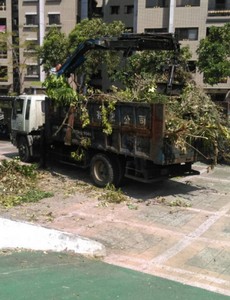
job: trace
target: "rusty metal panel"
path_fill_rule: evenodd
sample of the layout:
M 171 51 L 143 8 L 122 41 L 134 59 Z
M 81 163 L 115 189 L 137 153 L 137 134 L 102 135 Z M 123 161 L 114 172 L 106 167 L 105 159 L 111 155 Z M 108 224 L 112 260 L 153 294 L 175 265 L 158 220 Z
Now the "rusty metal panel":
M 101 108 L 101 103 L 98 101 L 89 101 L 87 106 L 90 122 L 91 123 L 82 129 L 80 116 L 81 112 L 79 109 L 76 109 L 72 132 L 72 145 L 78 145 L 82 138 L 86 137 L 90 139 L 92 148 L 116 153 L 148 160 L 159 165 L 163 165 L 194 161 L 195 160 L 194 153 L 191 149 L 184 154 L 174 146 L 167 142 L 164 136 L 165 128 L 165 106 L 161 104 L 134 103 L 120 102 L 116 104 L 115 109 L 108 117 L 112 128 L 112 133 L 108 135 L 103 132 Z M 49 112 L 49 133 L 53 134 L 62 123 L 68 111 L 65 107 L 57 109 L 52 108 Z M 64 125 L 54 138 L 55 140 L 64 141 L 66 131 L 68 126 Z

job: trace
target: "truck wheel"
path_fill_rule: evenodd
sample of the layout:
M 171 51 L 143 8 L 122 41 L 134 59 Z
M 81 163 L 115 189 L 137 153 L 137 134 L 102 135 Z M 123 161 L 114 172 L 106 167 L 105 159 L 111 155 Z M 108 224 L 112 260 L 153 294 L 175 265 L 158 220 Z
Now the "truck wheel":
M 18 146 L 19 152 L 19 156 L 21 161 L 26 162 L 30 162 L 32 158 L 30 152 L 29 146 L 27 141 L 25 137 L 21 137 L 19 141 L 19 148 Z
M 99 153 L 94 156 L 91 161 L 90 170 L 90 175 L 92 180 L 96 186 L 100 187 L 104 187 L 108 184 L 113 184 L 116 186 L 119 179 L 118 173 L 119 173 L 117 166 L 114 164 L 112 162 L 108 156 L 104 154 Z

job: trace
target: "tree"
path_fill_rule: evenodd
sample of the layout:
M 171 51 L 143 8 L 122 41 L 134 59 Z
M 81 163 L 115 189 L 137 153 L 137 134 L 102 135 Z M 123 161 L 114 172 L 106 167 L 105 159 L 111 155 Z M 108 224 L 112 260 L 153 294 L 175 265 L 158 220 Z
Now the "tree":
M 121 81 L 124 86 L 131 88 L 136 85 L 136 76 L 144 78 L 147 74 L 149 78 L 152 77 L 155 81 L 162 82 L 166 82 L 169 78 L 170 66 L 174 63 L 176 66 L 175 72 L 174 81 L 178 83 L 183 84 L 189 79 L 191 78 L 191 74 L 188 71 L 187 65 L 188 61 L 191 57 L 191 53 L 188 47 L 183 47 L 180 51 L 175 57 L 174 51 L 144 51 L 135 53 L 131 56 L 127 58 L 127 60 L 124 64 L 123 68 L 116 72 L 114 77 Z
M 124 33 L 125 28 L 124 24 L 120 21 L 114 21 L 111 23 L 105 23 L 100 19 L 90 19 L 92 20 L 85 19 L 75 26 L 75 27 L 69 35 L 69 40 L 70 50 L 71 54 L 80 44 L 89 39 L 95 39 L 108 36 L 113 36 L 111 37 L 120 36 L 123 31 Z M 83 84 L 88 83 L 92 75 L 97 73 L 101 67 L 102 63 L 107 69 L 108 74 L 110 75 L 113 73 L 120 61 L 119 53 L 112 51 L 92 51 L 87 54 L 87 60 L 84 64 L 84 66 L 76 70 L 76 74 L 83 79 Z
M 43 45 L 38 49 L 38 55 L 41 60 L 42 65 L 45 72 L 48 73 L 50 69 L 60 63 L 61 64 L 65 61 L 68 56 L 68 37 L 63 33 L 56 27 L 51 27 L 50 29 L 45 36 L 44 39 Z
M 201 40 L 198 49 L 197 48 L 198 60 L 197 65 L 200 72 L 203 72 L 204 78 L 204 82 L 213 85 L 218 83 L 225 78 L 230 76 L 230 46 L 229 48 L 230 42 L 230 23 L 226 23 L 223 27 L 216 27 L 214 26 L 210 27 L 208 36 Z
M 12 66 L 13 78 L 13 92 L 21 94 L 23 91 L 24 75 L 23 75 L 27 67 L 27 61 L 33 59 L 37 61 L 36 50 L 36 45 L 32 42 L 34 41 L 26 40 L 21 40 L 19 39 L 17 34 L 13 32 L 5 32 L 0 34 L 0 41 L 1 51 L 5 54 L 8 59 L 8 66 Z M 25 53 L 24 54 L 23 59 L 19 59 L 19 52 L 23 49 Z M 11 56 L 7 57 L 7 52 L 11 52 L 12 54 Z

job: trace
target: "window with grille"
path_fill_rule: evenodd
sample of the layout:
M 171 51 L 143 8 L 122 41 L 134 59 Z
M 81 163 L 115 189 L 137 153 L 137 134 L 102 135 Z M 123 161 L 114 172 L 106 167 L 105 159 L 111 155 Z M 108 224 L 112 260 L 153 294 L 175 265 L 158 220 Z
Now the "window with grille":
M 60 14 L 48 14 L 48 21 L 49 19 L 48 24 L 51 25 L 60 25 L 61 21 L 60 23 Z
M 26 48 L 25 50 L 30 52 L 34 52 L 35 51 L 37 46 L 38 46 L 38 41 L 36 40 L 27 40 L 26 43 Z
M 110 13 L 114 15 L 115 14 L 119 14 L 120 8 L 120 6 L 110 6 Z
M 27 16 L 26 14 L 26 25 L 38 25 L 38 16 L 34 14 L 32 15 L 28 14 Z
M 169 5 L 169 0 L 146 0 L 146 8 L 161 7 L 168 7 Z
M 7 66 L 0 66 L 0 82 L 7 82 L 8 80 L 8 75 L 7 77 L 8 71 L 8 70 Z
M 7 58 L 7 43 L 5 42 L 0 42 L 0 58 Z
M 27 65 L 27 71 L 26 75 L 29 76 L 38 76 L 39 74 L 39 67 L 36 65 Z
M 176 28 L 175 31 L 176 35 L 177 35 L 179 40 L 192 40 L 190 41 L 198 40 L 198 28 Z
M 193 6 L 200 6 L 200 0 L 177 0 L 176 2 L 176 6 L 178 7 Z
M 221 10 L 227 9 L 226 8 L 226 0 L 217 0 L 216 3 L 216 9 Z
M 125 14 L 133 14 L 134 10 L 134 5 L 125 5 L 124 10 Z
M 0 11 L 5 11 L 6 9 L 6 0 L 2 0 L 0 3 Z

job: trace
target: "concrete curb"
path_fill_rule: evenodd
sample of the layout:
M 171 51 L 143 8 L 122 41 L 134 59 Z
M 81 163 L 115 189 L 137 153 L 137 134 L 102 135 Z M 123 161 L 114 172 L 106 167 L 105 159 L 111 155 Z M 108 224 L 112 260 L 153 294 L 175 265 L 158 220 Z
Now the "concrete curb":
M 19 248 L 27 249 L 31 250 L 52 251 L 58 252 L 69 251 L 80 254 L 90 256 L 98 257 L 102 257 L 106 255 L 105 246 L 98 242 L 76 235 L 56 230 L 45 228 L 40 226 L 36 226 L 28 223 L 24 223 L 1 218 L 0 219 L 0 249 Z

